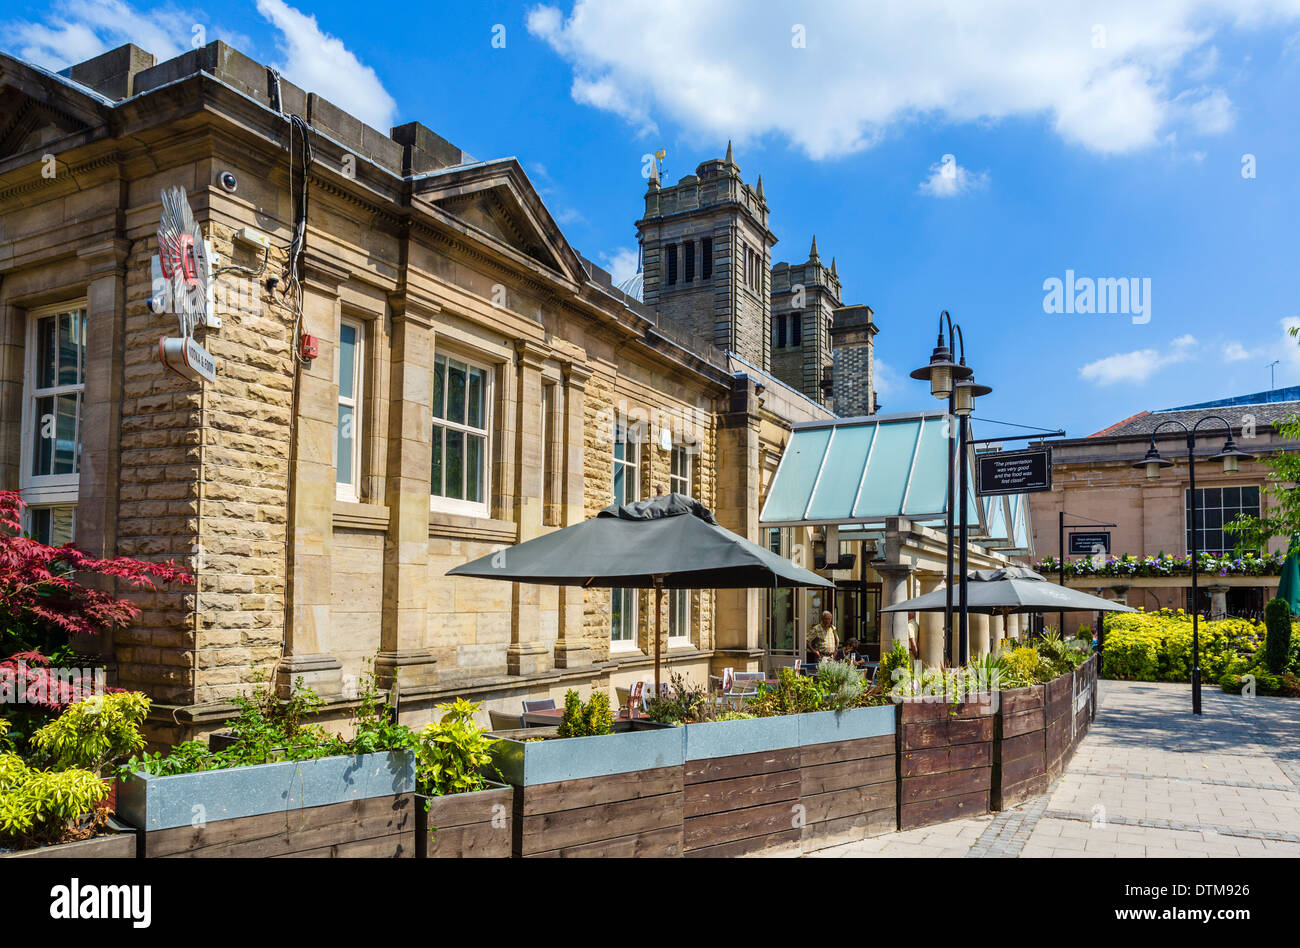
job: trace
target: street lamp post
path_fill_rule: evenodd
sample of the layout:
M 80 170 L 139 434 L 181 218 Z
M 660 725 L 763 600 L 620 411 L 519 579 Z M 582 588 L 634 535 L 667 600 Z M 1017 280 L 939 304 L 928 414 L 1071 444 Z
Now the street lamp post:
M 963 363 L 953 363 L 954 326 L 948 312 L 944 310 L 940 314 L 937 341 L 928 364 L 910 373 L 911 378 L 929 381 L 933 397 L 948 401 L 948 414 L 950 421 L 957 413 L 958 383 L 967 379 L 974 373 Z M 948 499 L 946 517 L 947 532 L 945 634 L 946 640 L 951 637 L 953 621 L 954 549 L 954 512 L 952 503 L 957 446 L 953 431 L 949 430 L 946 491 Z
M 1158 479 L 1162 468 L 1172 466 L 1174 462 L 1161 456 L 1155 445 L 1156 434 L 1164 427 L 1176 426 L 1185 432 L 1188 455 L 1190 503 L 1191 509 L 1191 573 L 1193 638 L 1192 693 L 1194 714 L 1202 714 L 1199 656 L 1199 632 L 1198 559 L 1199 555 L 1198 528 L 1198 503 L 1195 484 L 1195 460 L 1196 434 L 1201 425 L 1208 421 L 1217 421 L 1224 426 L 1227 436 L 1222 450 L 1207 460 L 1221 460 L 1225 476 L 1237 473 L 1240 461 L 1254 461 L 1254 456 L 1238 449 L 1233 438 L 1230 423 L 1220 415 L 1207 415 L 1197 420 L 1191 428 L 1174 418 L 1163 422 L 1152 430 L 1149 448 L 1143 460 L 1135 463 L 1132 467 L 1145 469 L 1148 480 Z
M 959 524 L 959 539 L 960 559 L 958 572 L 961 577 L 959 615 L 958 662 L 964 666 L 969 659 L 969 624 L 967 576 L 968 568 L 968 556 L 969 514 L 967 501 L 969 473 L 967 458 L 970 442 L 969 419 L 973 411 L 974 398 L 992 393 L 991 387 L 975 383 L 973 372 L 970 376 L 954 385 L 954 412 L 958 417 L 959 433 L 960 485 L 957 496 L 960 505 Z M 956 328 L 960 349 L 960 365 L 965 367 L 964 338 L 959 324 Z

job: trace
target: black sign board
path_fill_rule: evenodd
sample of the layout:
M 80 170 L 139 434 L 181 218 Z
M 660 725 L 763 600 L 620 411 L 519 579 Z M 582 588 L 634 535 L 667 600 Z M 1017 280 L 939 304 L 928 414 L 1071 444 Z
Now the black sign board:
M 1051 447 L 1044 448 L 1012 452 L 993 452 L 976 455 L 976 493 L 981 496 L 998 495 L 1051 490 Z
M 1111 535 L 1109 531 L 1098 531 L 1094 532 L 1081 532 L 1069 534 L 1069 555 L 1092 555 L 1098 553 L 1110 553 L 1110 541 Z

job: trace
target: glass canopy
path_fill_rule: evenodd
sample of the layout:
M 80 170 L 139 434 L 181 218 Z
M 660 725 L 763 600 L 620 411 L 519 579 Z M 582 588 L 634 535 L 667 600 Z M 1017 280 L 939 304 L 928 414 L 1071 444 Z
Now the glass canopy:
M 948 507 L 946 479 L 949 425 L 945 413 L 938 411 L 795 424 L 760 513 L 760 523 L 767 527 L 839 525 L 841 537 L 883 526 L 885 518 L 901 516 L 931 527 L 945 523 Z M 1010 550 L 1028 548 L 1027 507 L 1020 495 L 978 498 L 974 495 L 973 450 L 965 460 L 969 471 L 968 520 L 972 537 L 987 538 L 991 545 Z

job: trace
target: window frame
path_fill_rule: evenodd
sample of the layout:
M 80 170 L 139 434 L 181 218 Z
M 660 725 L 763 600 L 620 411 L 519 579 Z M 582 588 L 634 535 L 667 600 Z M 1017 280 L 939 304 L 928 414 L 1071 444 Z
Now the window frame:
M 87 338 L 88 334 L 88 300 L 83 297 L 30 309 L 26 315 L 24 365 L 22 392 L 19 482 L 24 501 L 30 507 L 75 506 L 78 501 L 81 469 L 82 430 L 81 426 L 85 403 Z M 36 475 L 31 471 L 35 454 L 33 428 L 37 399 L 53 397 L 75 393 L 78 397 L 75 430 L 75 473 Z M 66 313 L 77 313 L 82 317 L 83 337 L 80 349 L 79 382 L 72 385 L 57 385 L 40 388 L 36 386 L 37 373 L 38 325 L 43 319 L 59 316 Z
M 467 355 L 456 349 L 445 349 L 434 352 L 433 377 L 438 373 L 438 359 L 458 362 L 470 368 L 479 369 L 483 374 L 484 382 L 482 426 L 478 427 L 437 416 L 434 412 L 431 392 L 431 424 L 429 442 L 430 458 L 433 447 L 433 428 L 439 427 L 483 437 L 484 443 L 482 479 L 482 500 L 477 502 L 432 493 L 432 462 L 430 474 L 430 512 L 486 518 L 490 516 L 496 381 L 496 366 L 486 360 Z M 446 483 L 445 468 L 446 444 L 445 438 L 442 447 L 444 460 L 443 473 L 443 489 Z M 431 385 L 436 385 L 436 378 L 431 378 Z M 447 390 L 444 383 L 444 400 L 447 396 Z
M 1263 504 L 1263 492 L 1260 485 L 1235 483 L 1214 485 L 1195 488 L 1203 496 L 1198 510 L 1199 530 L 1201 543 L 1198 547 L 1198 552 L 1202 553 L 1209 552 L 1218 557 L 1232 552 L 1233 547 L 1229 546 L 1226 550 L 1218 549 L 1209 550 L 1204 541 L 1208 531 L 1218 532 L 1223 543 L 1227 543 L 1228 538 L 1224 533 L 1223 524 L 1230 521 L 1222 516 L 1224 510 L 1231 510 L 1234 516 L 1241 512 L 1249 512 L 1250 508 L 1240 501 L 1235 507 L 1225 507 L 1222 500 L 1223 490 L 1237 489 L 1241 491 L 1252 490 L 1256 492 L 1253 516 L 1259 517 Z M 1184 552 L 1190 555 L 1192 531 L 1192 502 L 1193 496 L 1189 487 L 1184 486 Z M 1205 520 L 1207 509 L 1204 503 L 1205 492 L 1212 490 L 1219 491 L 1220 502 L 1209 510 L 1217 511 L 1220 515 L 1220 522 L 1218 527 L 1207 527 Z
M 693 602 L 695 591 L 684 589 L 669 590 L 668 613 L 669 618 L 667 644 L 669 648 L 688 647 L 693 644 L 691 619 L 693 612 Z M 692 453 L 685 444 L 674 444 L 669 453 L 669 491 L 693 496 L 692 481 L 694 470 Z M 680 475 L 673 471 L 679 456 L 685 469 Z
M 706 236 L 701 239 L 701 280 L 710 280 L 713 274 L 713 237 Z
M 352 478 L 350 482 L 338 481 L 338 435 L 335 439 L 336 499 L 353 502 L 361 502 L 362 450 L 364 423 L 366 347 L 366 323 L 357 317 L 341 316 L 335 363 L 335 382 L 337 386 L 341 378 L 342 360 L 342 331 L 345 326 L 353 329 L 356 333 L 356 343 L 354 349 L 353 381 L 354 394 L 346 399 L 340 389 L 337 396 L 337 403 L 342 406 L 350 400 L 353 415 L 352 462 Z
M 790 348 L 800 348 L 802 345 L 802 314 L 793 312 L 790 316 Z
M 695 256 L 695 240 L 685 240 L 682 244 L 683 283 L 689 283 L 694 282 L 696 277 Z
M 628 503 L 640 499 L 641 491 L 640 481 L 642 460 L 641 437 L 635 425 L 627 426 L 616 424 L 611 452 L 611 494 L 617 481 L 619 464 L 623 466 L 624 496 L 613 496 L 614 502 L 619 504 Z M 640 598 L 637 590 L 630 588 L 611 588 L 610 594 L 611 624 L 609 630 L 610 653 L 639 651 L 639 616 Z M 614 605 L 616 597 L 622 597 L 625 606 L 624 621 L 630 627 L 623 629 L 625 637 L 614 639 Z M 616 453 L 618 444 L 624 444 L 624 458 L 618 458 Z M 629 499 L 626 495 L 630 484 L 633 496 Z M 632 437 L 630 429 L 635 429 L 638 433 Z M 629 454 L 633 455 L 632 460 L 628 459 Z
M 667 243 L 665 246 L 665 281 L 668 286 L 675 286 L 678 281 L 679 272 L 677 246 L 677 243 Z

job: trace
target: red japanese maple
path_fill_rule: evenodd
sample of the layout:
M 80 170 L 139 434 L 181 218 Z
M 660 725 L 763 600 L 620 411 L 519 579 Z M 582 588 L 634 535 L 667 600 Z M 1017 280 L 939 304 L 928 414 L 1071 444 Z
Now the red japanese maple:
M 0 627 L 54 629 L 69 635 L 97 634 L 103 630 L 123 627 L 141 613 L 135 602 L 80 583 L 77 577 L 92 574 L 114 578 L 135 589 L 157 589 L 159 584 L 192 584 L 193 576 L 171 561 L 156 564 L 127 557 L 97 558 L 76 549 L 72 543 L 56 548 L 22 535 L 21 514 L 24 504 L 18 491 L 0 491 Z

